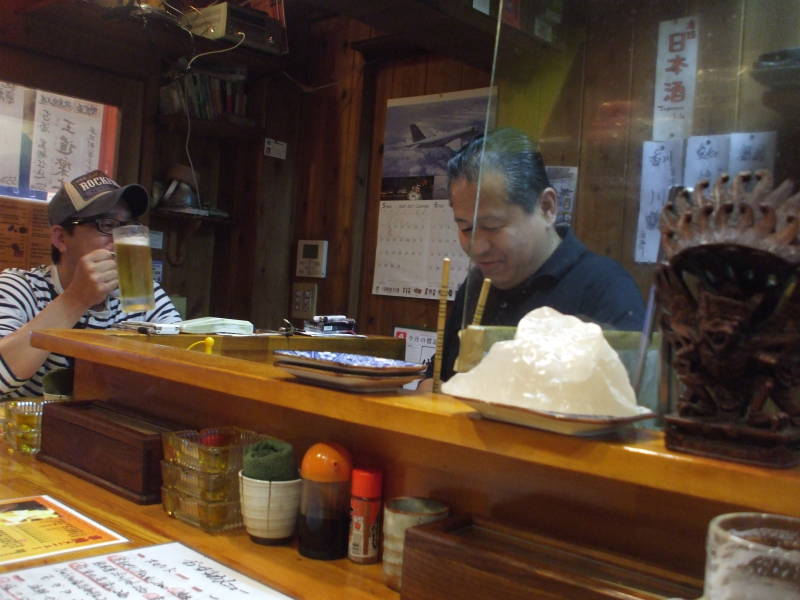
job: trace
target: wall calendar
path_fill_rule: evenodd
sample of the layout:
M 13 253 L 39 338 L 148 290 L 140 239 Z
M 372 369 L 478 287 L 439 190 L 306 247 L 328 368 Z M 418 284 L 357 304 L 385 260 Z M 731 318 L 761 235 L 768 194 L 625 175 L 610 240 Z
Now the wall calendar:
M 457 288 L 465 278 L 469 268 L 469 260 L 459 244 L 458 233 L 448 199 L 447 163 L 463 146 L 484 132 L 492 89 L 482 88 L 473 90 L 388 100 L 384 137 L 384 155 L 379 210 L 377 243 L 372 291 L 376 294 L 431 299 L 438 299 L 443 258 L 450 257 L 449 298 L 453 300 Z
M 457 287 L 466 276 L 470 262 L 461 248 L 457 239 L 452 210 L 446 200 L 418 200 L 397 202 L 381 201 L 373 293 L 419 298 L 438 299 L 441 278 L 442 258 L 449 257 L 451 261 L 448 298 L 453 298 Z

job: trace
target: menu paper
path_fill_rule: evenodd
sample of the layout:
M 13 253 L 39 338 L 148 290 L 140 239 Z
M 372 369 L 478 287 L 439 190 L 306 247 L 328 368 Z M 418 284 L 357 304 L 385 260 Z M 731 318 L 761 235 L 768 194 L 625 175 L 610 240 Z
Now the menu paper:
M 578 168 L 571 166 L 546 166 L 545 168 L 551 186 L 556 192 L 558 199 L 558 207 L 556 219 L 556 224 L 564 223 L 568 225 L 572 223 L 575 212 L 575 202 L 577 191 Z
M 0 270 L 11 267 L 27 268 L 50 263 L 50 235 L 47 211 L 47 203 L 41 201 L 0 197 L 0 266 Z
M 21 143 L 23 132 L 23 92 L 25 88 L 11 83 L 0 81 L 0 185 L 4 186 L 15 187 L 19 186 L 20 156 Z
M 30 184 L 31 190 L 56 192 L 64 180 L 69 180 L 99 167 L 101 138 L 104 109 L 103 105 L 76 98 L 40 91 L 36 91 L 36 108 L 34 116 L 34 130 Z
M 0 600 L 60 600 L 67 599 L 118 600 L 122 598 L 140 598 L 150 600 L 178 599 L 183 600 L 292 599 L 287 596 L 217 562 L 177 542 L 146 547 L 22 570 L 0 575 Z
M 662 208 L 668 197 L 670 186 L 682 184 L 683 140 L 661 141 L 647 141 L 643 142 L 642 161 L 642 172 L 640 185 L 639 208 L 635 250 L 635 262 L 657 262 L 660 243 L 659 221 Z
M 31 559 L 128 541 L 127 539 L 95 522 L 49 496 L 44 495 L 0 500 L 0 566 Z
M 432 331 L 396 326 L 394 329 L 394 337 L 405 340 L 405 351 L 404 360 L 408 362 L 423 364 L 427 364 L 432 361 L 435 353 L 437 332 Z M 414 390 L 417 388 L 418 382 L 415 380 L 403 386 L 404 388 Z
M 693 136 L 687 139 L 686 156 L 683 181 L 686 186 L 693 187 L 702 180 L 707 180 L 711 185 L 715 184 L 721 175 L 728 172 L 731 139 L 729 135 L 709 135 L 707 136 Z
M 730 155 L 728 171 L 732 177 L 742 171 L 756 171 L 760 169 L 774 170 L 776 152 L 777 132 L 773 131 L 747 132 L 730 134 Z

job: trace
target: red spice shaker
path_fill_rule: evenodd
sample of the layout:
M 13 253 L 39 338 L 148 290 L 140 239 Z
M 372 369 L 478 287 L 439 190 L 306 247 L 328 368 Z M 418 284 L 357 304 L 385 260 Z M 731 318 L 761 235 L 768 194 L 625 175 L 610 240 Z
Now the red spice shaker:
M 382 471 L 375 469 L 361 468 L 363 469 L 353 469 L 351 479 L 351 515 L 348 548 L 348 558 L 352 561 L 359 564 L 368 564 L 377 562 L 379 558 L 381 523 L 381 505 Z

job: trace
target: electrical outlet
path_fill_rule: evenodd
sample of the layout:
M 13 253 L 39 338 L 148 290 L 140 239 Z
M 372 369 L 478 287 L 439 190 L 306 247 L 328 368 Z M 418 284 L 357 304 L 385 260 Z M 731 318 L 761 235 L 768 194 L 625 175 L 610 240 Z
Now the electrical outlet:
M 316 283 L 294 282 L 292 289 L 291 319 L 310 319 L 316 316 L 318 287 Z

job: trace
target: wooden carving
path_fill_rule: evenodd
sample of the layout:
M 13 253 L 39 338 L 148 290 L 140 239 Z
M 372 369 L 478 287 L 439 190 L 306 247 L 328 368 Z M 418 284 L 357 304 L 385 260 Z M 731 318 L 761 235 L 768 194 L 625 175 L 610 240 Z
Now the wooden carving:
M 799 462 L 800 442 L 800 288 L 797 281 L 800 257 L 800 193 L 793 194 L 793 183 L 787 180 L 774 189 L 772 175 L 766 171 L 738 174 L 729 185 L 725 175 L 712 187 L 704 180 L 691 191 L 681 190 L 664 206 L 660 222 L 661 240 L 665 261 L 657 267 L 656 277 L 662 330 L 672 349 L 672 365 L 683 387 L 677 406 L 677 414 L 667 418 L 667 443 L 671 448 L 771 466 L 790 466 Z

